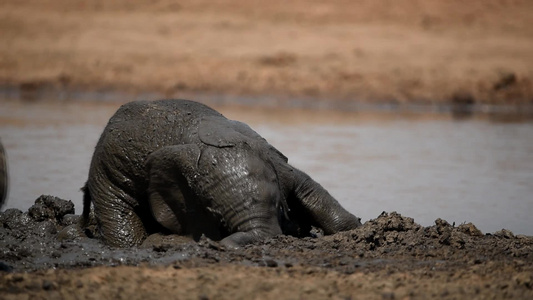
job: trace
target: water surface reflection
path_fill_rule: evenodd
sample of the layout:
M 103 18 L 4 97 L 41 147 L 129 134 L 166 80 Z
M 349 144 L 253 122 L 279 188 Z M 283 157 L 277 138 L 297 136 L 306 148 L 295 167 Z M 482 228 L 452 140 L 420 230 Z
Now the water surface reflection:
M 493 232 L 502 228 L 507 228 L 518 234 L 533 234 L 533 122 L 491 122 L 481 117 L 457 121 L 448 115 L 430 114 L 363 113 L 322 111 L 259 109 L 231 107 L 218 107 L 228 117 L 246 122 L 286 155 L 293 165 L 307 172 L 325 187 L 348 209 L 365 221 L 376 217 L 383 211 L 396 211 L 413 218 L 422 225 L 430 225 L 438 217 L 457 223 L 473 222 L 484 232 Z M 9 155 L 11 185 L 6 208 L 27 209 L 40 194 L 48 194 L 72 200 L 80 214 L 82 194 L 79 190 L 86 178 L 93 149 L 104 125 L 120 104 L 84 101 L 74 102 L 43 102 L 27 104 L 17 101 L 5 101 L 0 112 L 0 136 Z

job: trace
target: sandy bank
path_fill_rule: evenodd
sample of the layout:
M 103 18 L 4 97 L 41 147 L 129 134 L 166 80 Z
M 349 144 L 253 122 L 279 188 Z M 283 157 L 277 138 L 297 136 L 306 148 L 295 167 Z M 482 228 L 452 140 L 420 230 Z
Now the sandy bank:
M 31 1 L 3 1 L 0 13 L 0 84 L 19 88 L 24 92 L 51 86 L 58 89 L 96 90 L 107 89 L 136 93 L 155 92 L 168 97 L 179 97 L 193 93 L 208 93 L 224 95 L 269 96 L 286 100 L 298 97 L 347 101 L 401 103 L 440 103 L 444 102 L 516 104 L 531 104 L 533 100 L 533 31 L 533 2 L 496 0 L 456 1 L 330 1 L 326 2 L 290 1 L 202 1 L 127 1 L 111 4 L 106 1 Z

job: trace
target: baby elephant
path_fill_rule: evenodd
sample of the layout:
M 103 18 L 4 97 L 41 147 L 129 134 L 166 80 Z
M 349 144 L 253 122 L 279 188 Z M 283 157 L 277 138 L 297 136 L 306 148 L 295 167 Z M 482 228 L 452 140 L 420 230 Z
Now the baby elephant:
M 303 172 L 289 165 L 286 157 L 244 123 L 229 120 L 216 111 L 202 104 L 186 100 L 135 101 L 123 105 L 109 121 L 95 149 L 90 168 L 88 180 L 84 188 L 84 205 L 82 224 L 88 221 L 92 201 L 100 234 L 107 244 L 119 247 L 126 247 L 142 243 L 149 233 L 163 231 L 192 236 L 195 240 L 204 235 L 215 240 L 221 240 L 221 244 L 229 248 L 235 248 L 281 234 L 308 235 L 312 225 L 318 227 L 328 234 L 353 229 L 361 225 L 360 220 L 348 212 L 320 185 Z

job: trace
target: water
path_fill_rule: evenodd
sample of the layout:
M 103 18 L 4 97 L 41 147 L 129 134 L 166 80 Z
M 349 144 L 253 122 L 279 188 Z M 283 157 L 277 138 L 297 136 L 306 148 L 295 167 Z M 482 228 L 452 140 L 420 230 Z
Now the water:
M 517 234 L 533 235 L 533 122 L 495 122 L 483 117 L 456 120 L 445 114 L 419 114 L 337 112 L 295 109 L 287 110 L 218 107 L 228 117 L 246 122 L 287 156 L 293 165 L 305 171 L 334 195 L 342 205 L 365 221 L 376 217 L 383 211 L 396 211 L 425 226 L 433 224 L 435 219 L 441 218 L 454 223 L 472 222 L 484 232 L 493 232 L 505 228 Z M 0 106 L 0 137 L 8 153 L 10 178 L 10 191 L 6 208 L 28 209 L 39 195 L 48 194 L 72 200 L 80 214 L 82 194 L 79 189 L 85 182 L 94 145 L 109 118 L 120 104 L 85 101 L 71 102 L 45 102 L 27 103 L 3 100 Z

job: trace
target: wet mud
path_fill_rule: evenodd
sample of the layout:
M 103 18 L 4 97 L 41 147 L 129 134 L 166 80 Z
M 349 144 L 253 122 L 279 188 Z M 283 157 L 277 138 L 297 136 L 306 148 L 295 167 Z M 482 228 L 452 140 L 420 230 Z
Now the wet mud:
M 384 212 L 355 230 L 324 236 L 317 231 L 315 237 L 301 238 L 280 236 L 236 250 L 226 250 L 215 241 L 204 238 L 197 242 L 182 236 L 157 234 L 151 235 L 140 247 L 124 249 L 111 248 L 99 242 L 94 226 L 85 231 L 90 237 L 67 239 L 64 228 L 78 221 L 73 203 L 53 196 L 40 196 L 26 212 L 11 208 L 0 214 L 0 298 L 11 299 L 26 297 L 95 298 L 104 297 L 131 298 L 171 296 L 196 299 L 261 297 L 266 298 L 340 298 L 347 299 L 363 295 L 370 298 L 386 299 L 405 298 L 452 298 L 472 296 L 476 298 L 527 298 L 533 296 L 533 237 L 516 235 L 506 229 L 486 235 L 470 223 L 457 225 L 438 218 L 432 226 L 424 227 L 417 224 L 413 219 L 394 212 Z M 138 290 L 149 283 L 159 287 Z

